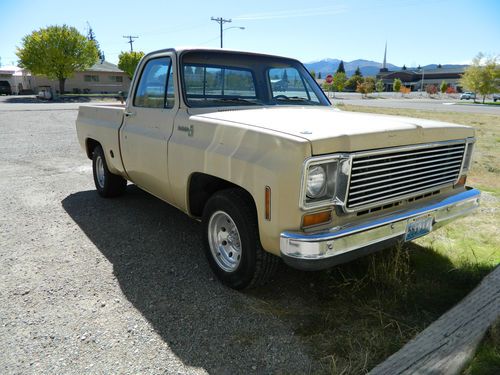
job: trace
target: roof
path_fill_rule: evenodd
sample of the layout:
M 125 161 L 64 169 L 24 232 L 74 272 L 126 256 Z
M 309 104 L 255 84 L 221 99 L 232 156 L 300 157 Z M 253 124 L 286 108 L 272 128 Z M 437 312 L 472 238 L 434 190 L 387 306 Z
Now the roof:
M 106 72 L 123 73 L 123 71 L 122 70 L 118 68 L 118 66 L 109 62 L 99 60 L 99 61 L 85 71 L 98 72 Z

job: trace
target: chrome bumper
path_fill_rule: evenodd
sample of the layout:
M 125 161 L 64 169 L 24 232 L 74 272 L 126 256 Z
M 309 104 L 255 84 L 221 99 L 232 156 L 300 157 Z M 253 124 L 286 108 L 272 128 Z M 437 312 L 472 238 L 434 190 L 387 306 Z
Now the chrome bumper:
M 434 230 L 452 220 L 470 213 L 479 206 L 480 191 L 469 187 L 468 190 L 419 208 L 392 214 L 388 216 L 375 219 L 366 223 L 348 227 L 336 227 L 325 232 L 313 233 L 296 232 L 288 231 L 281 233 L 280 244 L 281 255 L 285 262 L 293 267 L 306 270 L 316 270 L 330 267 L 334 265 L 346 262 L 388 246 L 404 238 L 408 223 L 413 219 L 423 216 L 433 216 L 433 221 L 432 229 Z

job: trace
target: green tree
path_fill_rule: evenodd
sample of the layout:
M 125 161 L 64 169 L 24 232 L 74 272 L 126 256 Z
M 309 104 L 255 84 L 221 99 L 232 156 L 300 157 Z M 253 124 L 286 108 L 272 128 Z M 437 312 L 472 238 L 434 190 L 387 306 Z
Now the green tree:
M 333 78 L 332 85 L 335 91 L 339 92 L 343 91 L 344 88 L 346 84 L 347 80 L 346 74 L 342 72 L 337 72 L 334 76 Z
M 393 91 L 395 92 L 399 92 L 401 88 L 402 84 L 401 80 L 397 78 L 395 78 L 393 82 Z
M 119 56 L 118 68 L 122 70 L 128 74 L 129 78 L 132 78 L 136 68 L 139 62 L 144 55 L 144 52 L 140 51 L 133 51 L 131 52 L 121 52 Z
M 316 78 L 316 72 L 313 70 L 311 70 L 310 73 L 313 78 Z
M 379 79 L 376 83 L 375 86 L 376 91 L 379 93 L 383 92 L 385 87 L 383 81 Z
M 357 75 L 352 75 L 347 81 L 344 88 L 350 91 L 355 91 L 358 85 L 359 82 L 360 84 L 363 80 L 363 78 L 361 76 Z
M 33 74 L 46 76 L 51 79 L 57 79 L 59 82 L 59 90 L 61 94 L 64 93 L 65 83 L 66 79 L 70 77 L 77 71 L 83 71 L 87 69 L 97 61 L 98 55 L 98 51 L 94 42 L 87 39 L 84 35 L 80 34 L 76 28 L 65 25 L 61 26 L 51 26 L 34 31 L 23 38 L 21 47 L 17 49 L 16 53 L 19 59 L 19 65 L 28 70 Z
M 354 74 L 356 76 L 362 77 L 363 76 L 360 70 L 359 66 L 358 66 L 355 71 Z
M 448 85 L 445 80 L 443 80 L 440 85 L 440 91 L 442 94 L 446 93 L 446 91 L 448 87 Z
M 321 79 L 322 77 L 322 73 L 320 72 L 318 72 L 318 79 Z
M 345 75 L 345 70 L 343 60 L 341 60 L 337 69 L 336 73 L 344 73 Z
M 407 69 L 406 65 L 404 64 L 402 68 L 403 71 L 406 71 Z
M 460 81 L 461 85 L 467 89 L 483 96 L 483 104 L 486 96 L 500 90 L 500 67 L 497 63 L 497 57 L 493 57 L 485 58 L 483 54 L 479 53 L 473 60 L 471 65 L 466 69 Z

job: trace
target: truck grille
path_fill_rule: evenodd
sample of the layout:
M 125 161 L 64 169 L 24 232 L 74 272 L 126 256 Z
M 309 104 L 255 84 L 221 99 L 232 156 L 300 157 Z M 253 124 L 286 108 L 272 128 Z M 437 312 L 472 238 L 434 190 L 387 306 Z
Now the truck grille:
M 465 142 L 454 142 L 411 147 L 382 150 L 373 152 L 354 154 L 352 158 L 351 174 L 347 197 L 347 208 L 355 210 L 379 204 L 419 195 L 424 192 L 446 185 L 451 185 L 459 178 L 465 147 Z

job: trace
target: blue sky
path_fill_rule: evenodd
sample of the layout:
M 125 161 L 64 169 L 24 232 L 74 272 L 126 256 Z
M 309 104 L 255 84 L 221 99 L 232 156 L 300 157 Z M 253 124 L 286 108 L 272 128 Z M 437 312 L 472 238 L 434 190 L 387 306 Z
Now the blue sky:
M 245 31 L 234 28 L 224 32 L 224 47 L 277 54 L 298 58 L 304 63 L 329 57 L 348 61 L 359 58 L 382 61 L 385 41 L 388 43 L 388 62 L 398 65 L 416 66 L 432 63 L 467 63 L 480 51 L 489 54 L 500 54 L 500 0 L 444 0 L 440 1 L 424 0 L 349 0 L 311 2 L 300 0 L 234 1 L 200 0 L 184 1 L 174 0 L 152 1 L 95 1 L 47 0 L 43 1 L 13 0 L 0 0 L 0 56 L 2 65 L 16 63 L 16 46 L 20 46 L 23 36 L 36 29 L 55 24 L 68 24 L 85 33 L 89 21 L 108 60 L 117 64 L 119 51 L 130 49 L 123 35 L 139 35 L 133 46 L 135 50 L 149 51 L 174 46 L 199 45 L 209 47 L 219 47 L 219 29 L 217 23 L 209 19 L 213 16 L 233 19 L 226 27 L 245 27 Z

